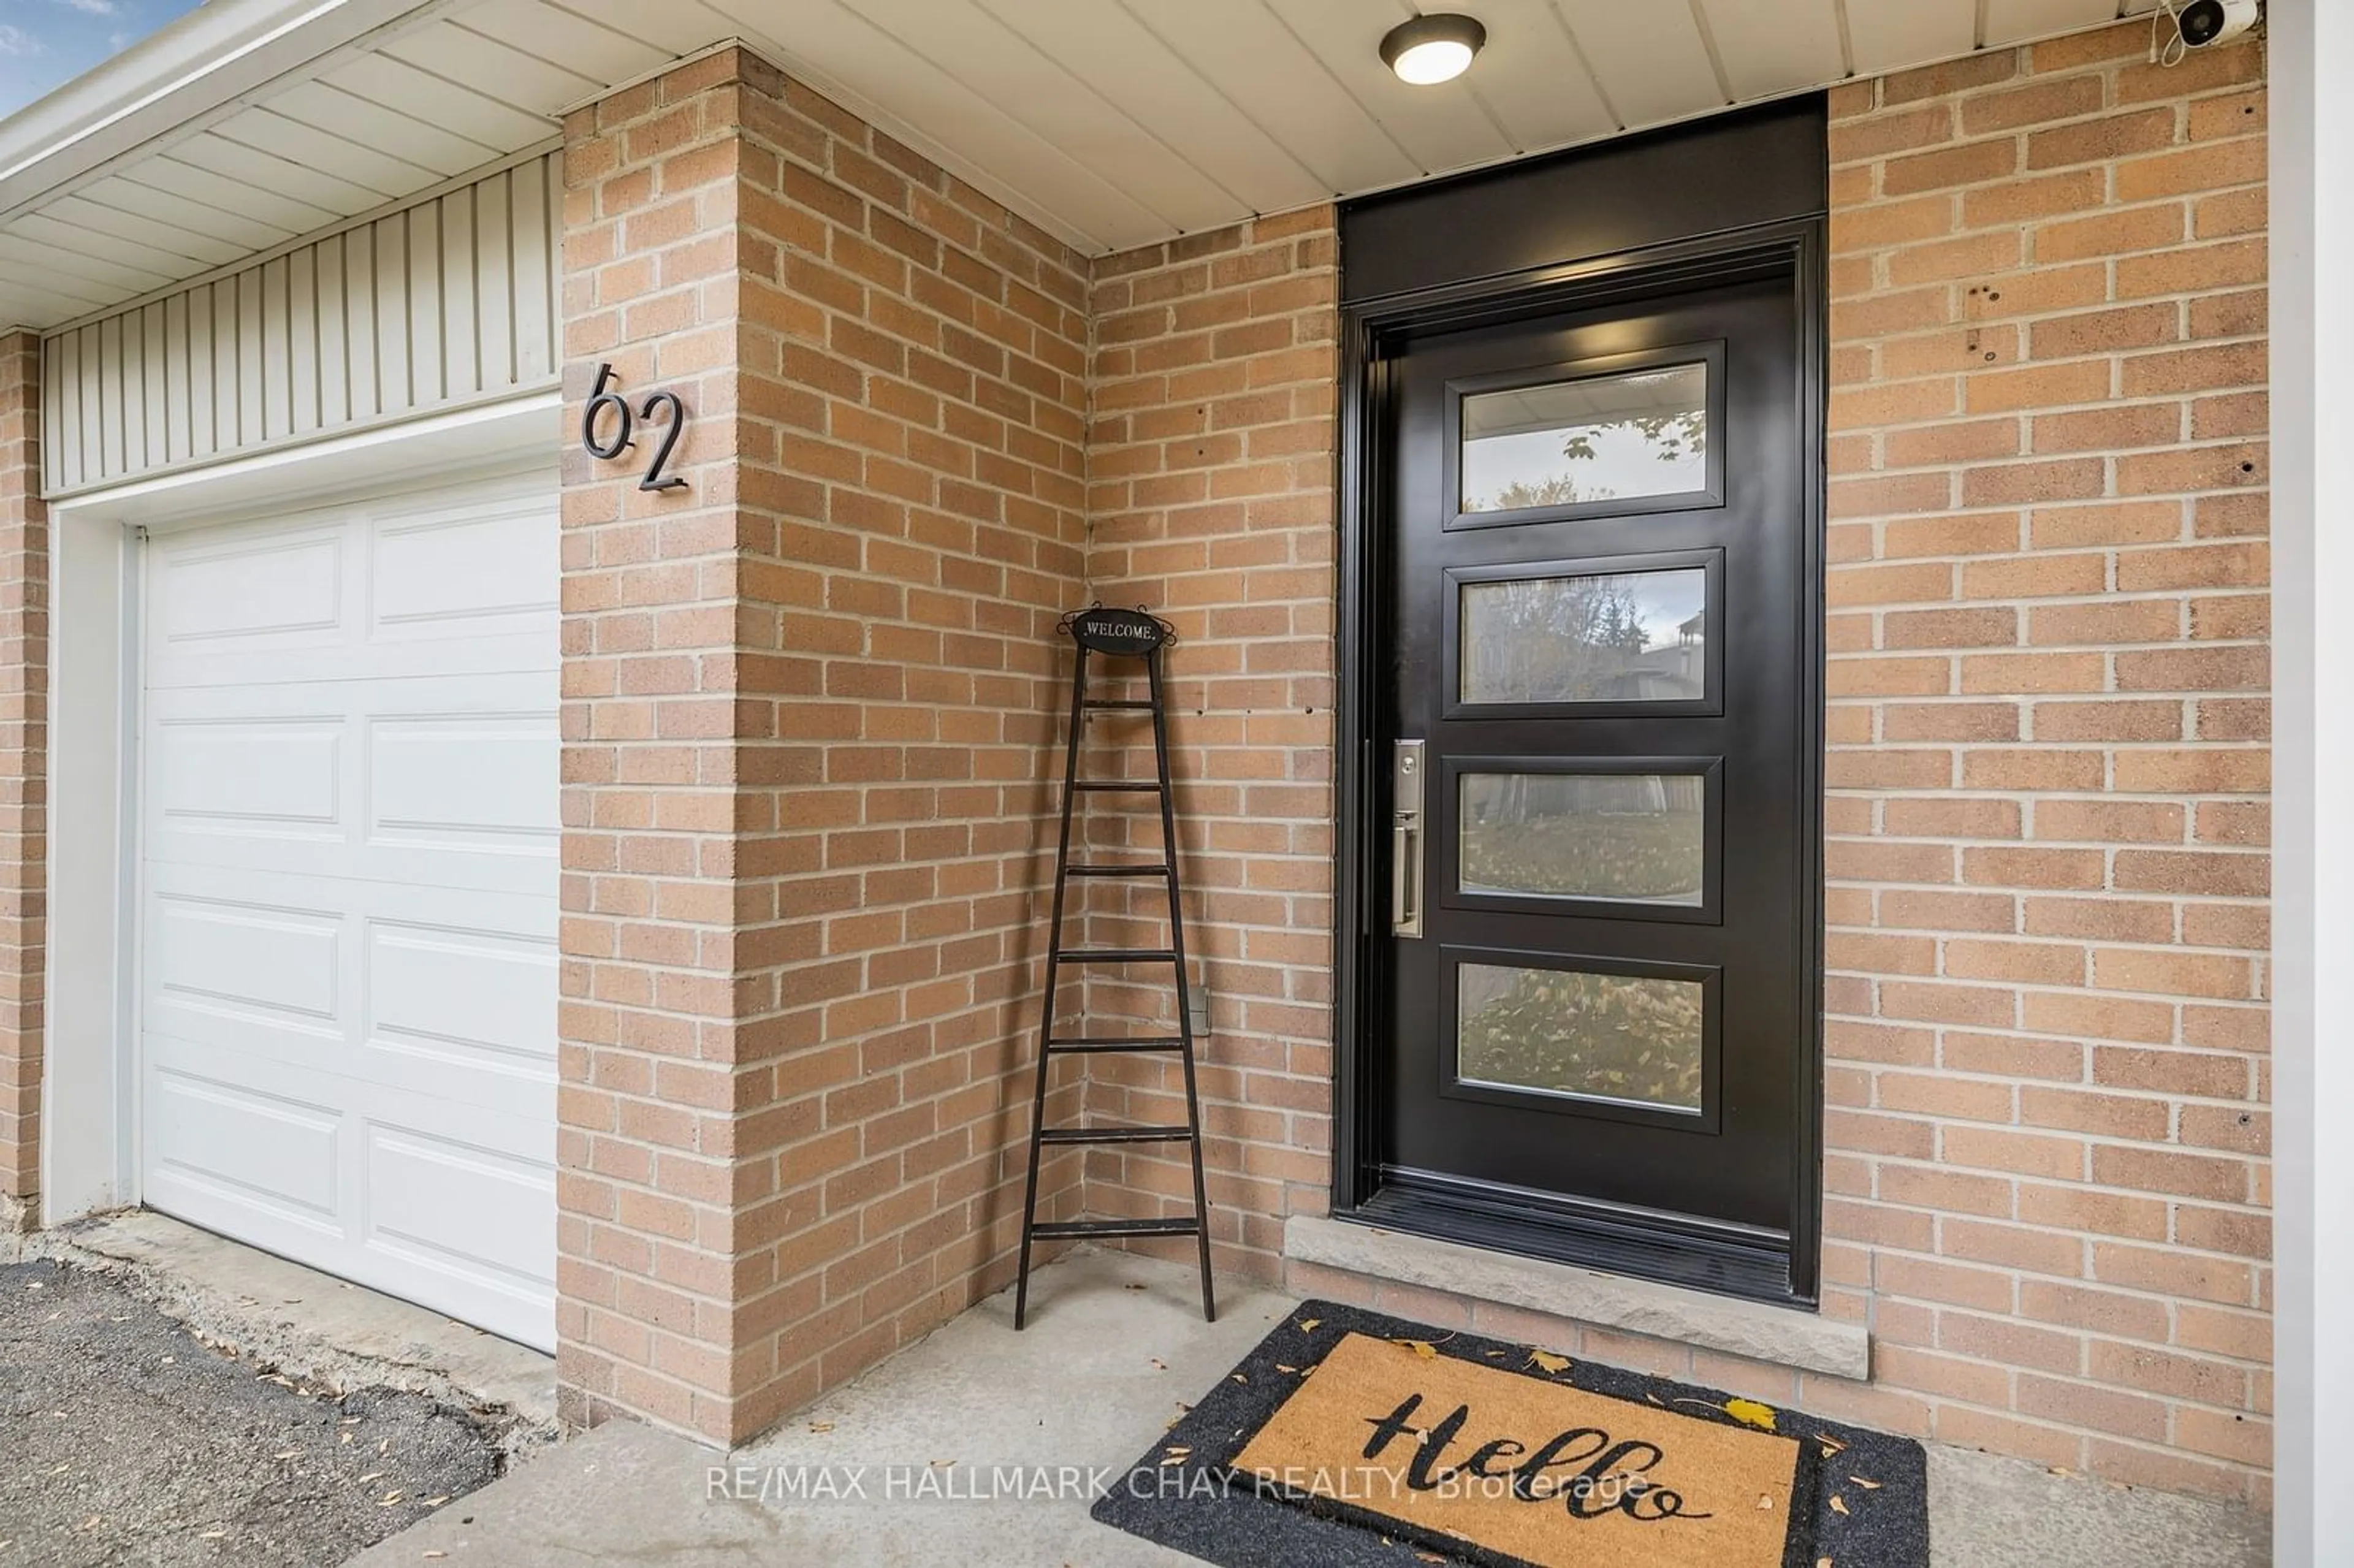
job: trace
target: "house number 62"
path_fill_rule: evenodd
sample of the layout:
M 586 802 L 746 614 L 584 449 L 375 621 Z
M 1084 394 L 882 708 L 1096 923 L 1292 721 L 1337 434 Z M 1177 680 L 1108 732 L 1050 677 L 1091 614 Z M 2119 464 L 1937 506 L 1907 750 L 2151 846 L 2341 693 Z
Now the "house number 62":
M 610 386 L 616 375 L 610 363 L 601 363 L 582 416 L 581 445 L 594 459 L 612 461 L 632 448 L 633 414 L 626 398 Z M 660 443 L 638 487 L 642 491 L 663 491 L 687 486 L 684 477 L 663 475 L 683 428 L 686 414 L 680 397 L 671 391 L 655 391 L 647 397 L 633 418 L 652 420 L 658 409 L 668 409 Z M 599 440 L 600 417 L 610 413 L 613 426 L 610 440 Z

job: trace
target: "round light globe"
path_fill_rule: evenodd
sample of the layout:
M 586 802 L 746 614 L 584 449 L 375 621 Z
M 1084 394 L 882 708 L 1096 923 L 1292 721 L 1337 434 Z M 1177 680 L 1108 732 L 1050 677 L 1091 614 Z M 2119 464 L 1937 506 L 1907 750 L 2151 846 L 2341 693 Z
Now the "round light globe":
M 1448 80 L 1464 73 L 1485 41 L 1485 27 L 1473 17 L 1456 14 L 1436 14 L 1415 17 L 1392 29 L 1381 42 L 1381 57 L 1401 79 L 1412 85 L 1430 85 Z
M 1451 79 L 1467 70 L 1473 58 L 1471 50 L 1462 43 L 1451 41 L 1436 41 L 1415 46 L 1403 52 L 1393 66 L 1395 74 L 1408 84 L 1427 85 Z

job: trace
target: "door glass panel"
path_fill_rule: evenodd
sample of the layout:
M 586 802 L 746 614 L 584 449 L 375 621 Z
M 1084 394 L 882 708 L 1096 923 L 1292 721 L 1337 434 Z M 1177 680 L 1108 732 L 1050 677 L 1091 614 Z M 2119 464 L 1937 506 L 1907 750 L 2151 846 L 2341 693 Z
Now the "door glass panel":
M 1457 1078 L 1466 1082 L 1636 1103 L 1697 1113 L 1702 1107 L 1704 987 L 1695 980 L 1462 963 L 1458 973 Z
M 1458 881 L 1460 892 L 1649 902 L 1698 907 L 1703 903 L 1705 778 L 1697 774 L 1464 773 L 1459 781 Z
M 1693 362 L 1615 376 L 1574 379 L 1467 396 L 1461 402 L 1459 511 L 1469 514 L 1681 494 L 1707 489 L 1707 366 Z
M 1706 694 L 1706 570 L 1694 567 L 1626 573 L 1564 576 L 1467 583 L 1460 587 L 1458 688 L 1461 703 L 1491 705 L 1704 699 Z

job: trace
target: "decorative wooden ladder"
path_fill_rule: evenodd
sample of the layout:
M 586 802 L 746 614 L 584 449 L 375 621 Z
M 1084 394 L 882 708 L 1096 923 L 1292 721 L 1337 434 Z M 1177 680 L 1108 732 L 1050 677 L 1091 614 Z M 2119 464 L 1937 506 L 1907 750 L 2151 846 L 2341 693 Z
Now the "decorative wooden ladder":
M 1014 1317 L 1017 1330 L 1024 1325 L 1033 1244 L 1036 1239 L 1194 1236 L 1197 1240 L 1204 1319 L 1214 1322 L 1215 1309 L 1209 1244 L 1194 1041 L 1189 1002 L 1161 652 L 1174 638 L 1173 627 L 1143 611 L 1095 607 L 1066 617 L 1059 627 L 1076 644 L 1066 762 L 1046 965 Z M 1186 1142 L 1191 1155 L 1194 1205 L 1192 1215 L 1151 1219 L 1038 1222 L 1036 1214 L 1042 1150 L 1046 1146 L 1135 1144 Z M 1044 1126 L 1051 1067 L 1055 1057 L 1108 1053 L 1177 1053 L 1182 1063 L 1188 1120 L 1182 1126 Z M 1059 1035 L 1055 1033 L 1057 988 L 1066 964 L 1167 964 L 1175 991 L 1176 1033 L 1170 1035 Z M 1066 947 L 1062 936 L 1069 882 L 1075 878 L 1156 878 L 1166 890 L 1169 945 L 1156 948 Z M 1070 857 L 1075 803 L 1087 793 L 1151 793 L 1159 796 L 1162 852 L 1157 863 L 1072 863 Z M 1083 779 L 1078 776 L 1081 736 L 1089 715 L 1110 712 L 1150 712 L 1157 776 L 1152 779 Z M 1107 700 L 1089 697 L 1089 655 L 1144 661 L 1150 695 L 1148 700 Z

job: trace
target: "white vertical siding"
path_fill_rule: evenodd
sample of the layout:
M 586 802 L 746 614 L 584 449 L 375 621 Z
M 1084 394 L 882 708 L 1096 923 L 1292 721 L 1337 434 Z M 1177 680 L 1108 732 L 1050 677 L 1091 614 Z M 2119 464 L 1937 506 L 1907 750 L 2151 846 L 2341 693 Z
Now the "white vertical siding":
M 555 375 L 560 169 L 553 154 L 168 294 L 49 334 L 45 343 L 46 488 L 51 495 L 160 471 L 302 436 L 359 429 L 482 395 L 546 384 Z

